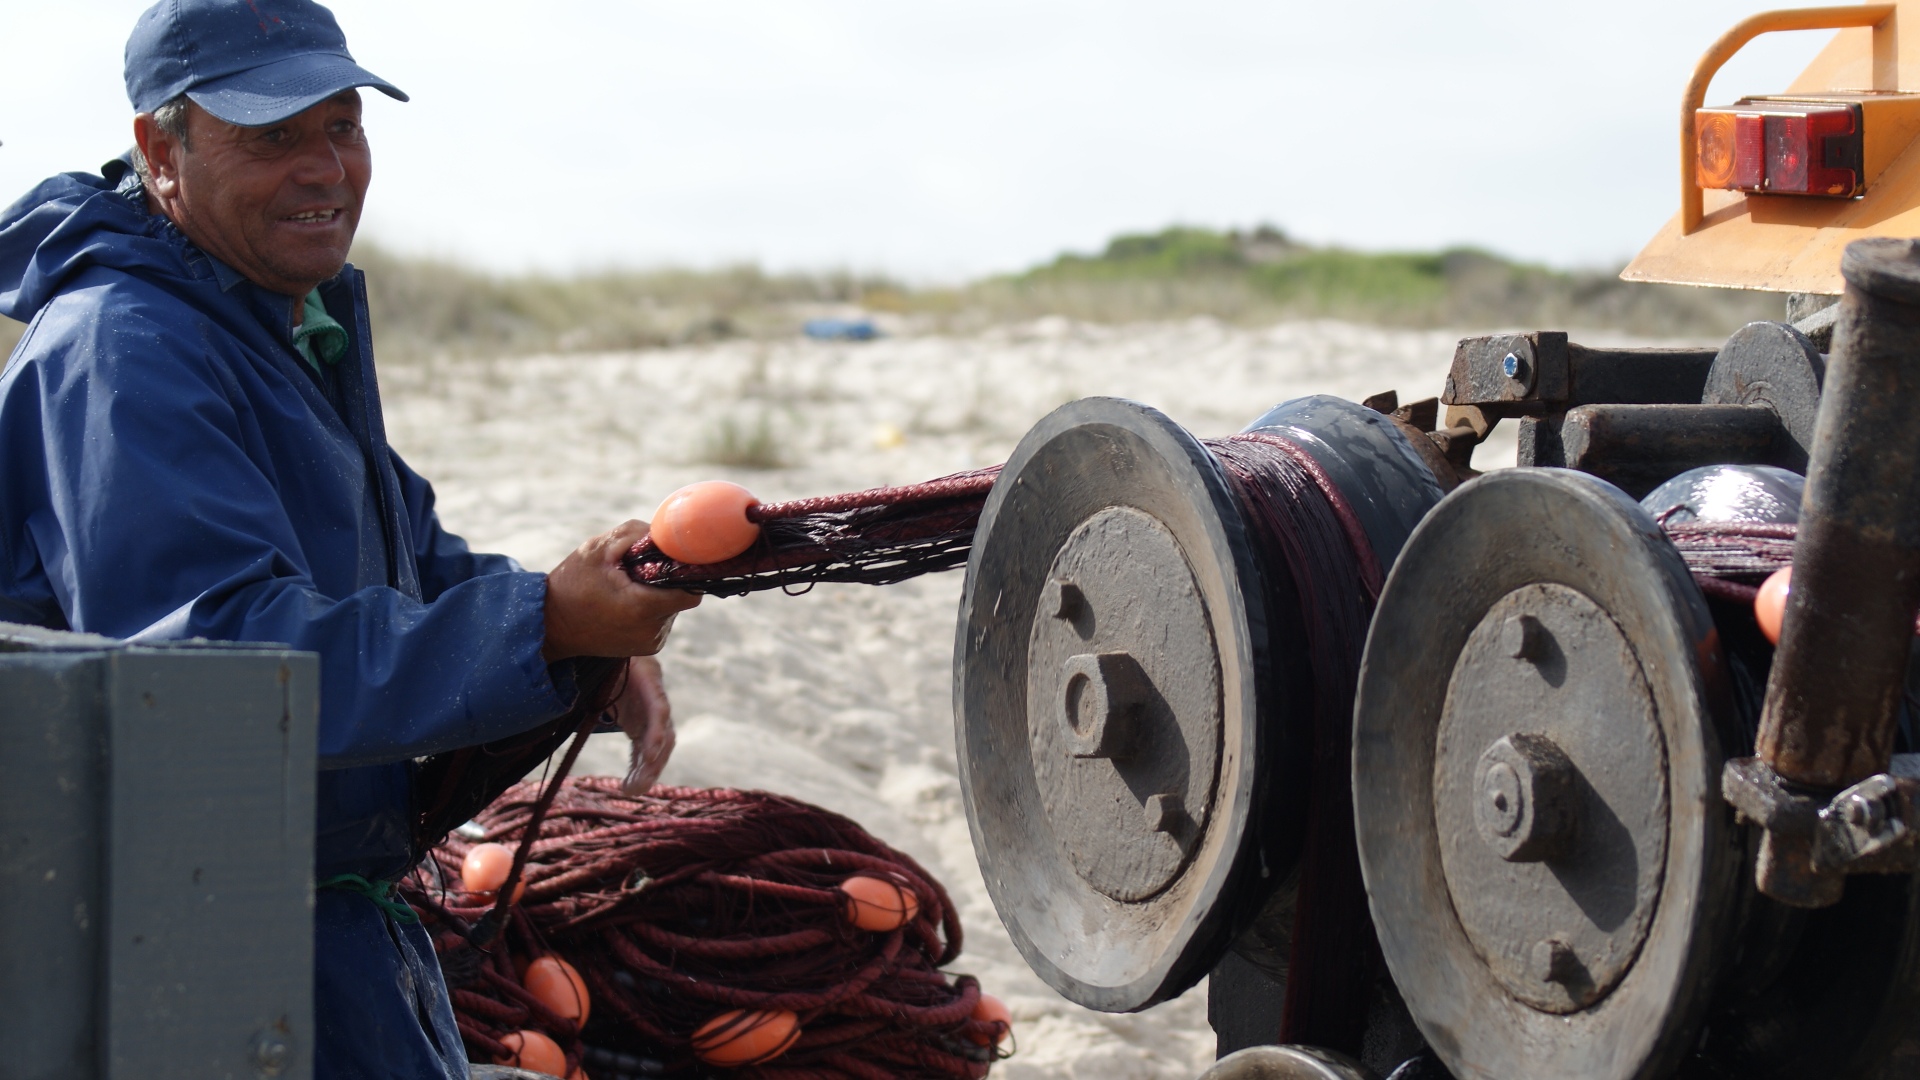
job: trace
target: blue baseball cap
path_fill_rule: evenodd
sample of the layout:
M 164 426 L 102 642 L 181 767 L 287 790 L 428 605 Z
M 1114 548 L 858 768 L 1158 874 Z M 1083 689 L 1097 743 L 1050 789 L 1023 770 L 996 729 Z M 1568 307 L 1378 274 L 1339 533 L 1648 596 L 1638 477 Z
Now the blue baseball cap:
M 260 126 L 277 123 L 346 90 L 371 86 L 403 102 L 408 95 L 359 66 L 347 50 L 345 38 L 330 10 L 310 0 L 162 0 L 142 14 L 128 40 L 125 53 L 125 80 L 135 112 L 150 112 L 183 93 L 213 116 L 239 126 Z

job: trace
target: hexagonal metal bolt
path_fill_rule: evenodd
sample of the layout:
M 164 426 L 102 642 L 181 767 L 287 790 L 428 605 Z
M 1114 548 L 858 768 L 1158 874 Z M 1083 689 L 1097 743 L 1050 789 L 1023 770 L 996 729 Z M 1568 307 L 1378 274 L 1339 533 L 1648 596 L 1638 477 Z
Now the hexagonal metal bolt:
M 1178 796 L 1170 793 L 1157 793 L 1148 797 L 1144 805 L 1146 819 L 1149 828 L 1156 832 L 1171 833 L 1177 828 L 1184 813 L 1184 809 Z
M 1074 620 L 1087 610 L 1087 602 L 1083 590 L 1074 582 L 1050 577 L 1044 588 L 1041 610 L 1054 619 Z
M 1550 634 L 1540 620 L 1529 614 L 1519 614 L 1508 617 L 1504 622 L 1501 631 L 1501 649 L 1507 655 L 1515 659 L 1537 662 L 1546 656 L 1551 642 Z
M 1134 721 L 1140 706 L 1148 700 L 1152 690 L 1144 671 L 1129 653 L 1122 651 L 1071 656 L 1065 663 L 1059 714 L 1069 747 L 1075 758 L 1125 759 L 1133 753 L 1136 734 Z
M 1585 969 L 1572 947 L 1558 937 L 1551 937 L 1536 943 L 1531 953 L 1529 970 L 1534 979 L 1541 982 L 1568 985 L 1585 975 Z
M 1578 771 L 1558 746 L 1545 736 L 1517 733 L 1497 739 L 1483 754 L 1476 765 L 1474 788 L 1474 820 L 1484 841 L 1504 860 L 1515 862 L 1549 861 L 1568 852 L 1578 828 Z

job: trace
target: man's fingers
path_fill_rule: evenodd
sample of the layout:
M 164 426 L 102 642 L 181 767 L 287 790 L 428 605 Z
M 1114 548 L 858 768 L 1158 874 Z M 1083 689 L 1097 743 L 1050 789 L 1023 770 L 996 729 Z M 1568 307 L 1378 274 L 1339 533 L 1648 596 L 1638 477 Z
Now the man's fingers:
M 621 696 L 620 725 L 631 741 L 629 771 L 622 784 L 623 794 L 641 795 L 657 781 L 670 756 L 676 740 L 671 718 L 671 707 L 666 693 L 659 662 L 649 657 L 635 657 L 629 661 L 626 686 Z
M 636 544 L 645 538 L 649 530 L 649 522 L 632 518 L 604 534 L 607 550 L 614 561 L 625 555 Z

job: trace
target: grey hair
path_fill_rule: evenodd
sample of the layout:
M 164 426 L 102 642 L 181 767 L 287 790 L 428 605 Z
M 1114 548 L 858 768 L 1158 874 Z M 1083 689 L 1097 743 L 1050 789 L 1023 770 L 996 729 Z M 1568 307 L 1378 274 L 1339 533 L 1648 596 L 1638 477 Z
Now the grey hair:
M 154 109 L 152 115 L 157 126 L 162 130 L 179 141 L 184 148 L 188 146 L 189 99 L 183 92 Z M 131 154 L 135 170 L 143 184 L 151 184 L 149 166 L 144 154 L 136 146 Z

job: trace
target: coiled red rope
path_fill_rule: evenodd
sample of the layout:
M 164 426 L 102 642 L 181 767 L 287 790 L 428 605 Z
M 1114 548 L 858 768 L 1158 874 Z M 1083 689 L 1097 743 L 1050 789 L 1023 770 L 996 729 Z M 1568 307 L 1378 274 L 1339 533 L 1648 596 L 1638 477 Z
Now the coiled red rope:
M 476 842 L 457 834 L 442 843 L 401 889 L 435 934 L 462 1035 L 475 1061 L 505 1061 L 508 1033 L 531 1028 L 547 1035 L 593 1080 L 615 1080 L 698 1068 L 692 1034 L 733 1008 L 797 1013 L 802 1034 L 778 1059 L 737 1072 L 761 1080 L 893 1080 L 906 1077 L 980 1078 L 995 1058 L 1001 1026 L 972 1018 L 981 996 L 976 979 L 939 970 L 959 956 L 963 934 L 945 889 L 914 860 L 882 843 L 844 817 L 789 798 L 762 792 L 661 788 L 641 797 L 622 796 L 613 778 L 566 779 L 548 802 L 539 784 L 519 784 L 475 819 L 489 840 L 522 848 L 527 888 L 492 945 L 475 950 L 469 928 L 495 908 L 493 896 L 468 896 L 459 889 L 461 861 Z M 533 959 L 551 954 L 574 965 L 590 990 L 591 1010 L 584 1031 L 543 1005 L 522 986 L 522 972 Z M 881 934 L 851 924 L 841 884 L 853 874 L 882 878 L 911 893 L 919 911 L 907 924 Z M 535 842 L 522 844 L 545 803 Z

